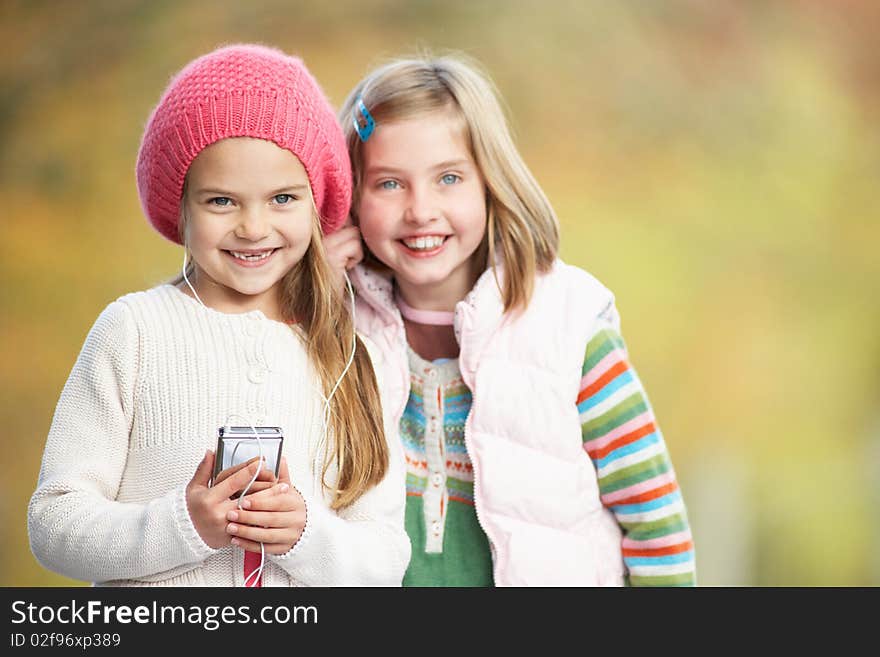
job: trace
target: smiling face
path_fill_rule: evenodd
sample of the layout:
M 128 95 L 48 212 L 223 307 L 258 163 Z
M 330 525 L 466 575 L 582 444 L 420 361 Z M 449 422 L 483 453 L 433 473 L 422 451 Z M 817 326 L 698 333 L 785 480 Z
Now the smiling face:
M 484 239 L 487 222 L 485 183 L 466 143 L 461 121 L 450 108 L 403 120 L 379 125 L 363 147 L 363 173 L 358 210 L 359 224 L 364 241 L 373 254 L 393 271 L 404 301 L 418 309 L 451 310 L 470 290 L 484 266 L 484 257 L 478 248 Z
M 205 148 L 194 160 L 188 172 L 184 202 L 185 224 L 185 242 L 192 255 L 196 272 L 191 280 L 200 298 L 211 308 L 232 313 L 261 309 L 268 317 L 279 318 L 280 283 L 285 274 L 302 259 L 310 244 L 315 219 L 308 176 L 301 162 L 294 154 L 268 141 L 243 137 L 224 139 Z

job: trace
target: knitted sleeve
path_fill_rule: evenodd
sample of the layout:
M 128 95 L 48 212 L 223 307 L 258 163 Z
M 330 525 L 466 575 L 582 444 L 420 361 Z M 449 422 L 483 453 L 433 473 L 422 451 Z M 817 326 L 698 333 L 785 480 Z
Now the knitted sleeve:
M 693 586 L 696 582 L 694 546 L 684 503 L 666 445 L 643 386 L 629 360 L 625 345 L 619 333 L 617 312 L 612 305 L 600 320 L 597 330 L 587 344 L 577 404 L 581 421 L 584 447 L 596 468 L 602 502 L 615 516 L 623 531 L 622 551 L 630 586 Z
M 286 554 L 271 558 L 297 580 L 307 586 L 400 586 L 410 558 L 411 546 L 404 527 L 406 483 L 406 469 L 401 442 L 398 438 L 390 410 L 386 408 L 384 421 L 389 450 L 389 468 L 383 480 L 347 508 L 334 512 L 318 501 L 304 495 L 307 511 L 306 527 L 298 542 Z M 361 336 L 370 353 L 380 390 L 384 390 L 381 357 L 371 341 Z
M 37 487 L 28 507 L 28 529 L 31 549 L 39 562 L 48 569 L 75 579 L 97 582 L 146 577 L 167 571 L 170 576 L 190 569 L 212 552 L 196 533 L 188 515 L 183 486 L 145 504 L 122 503 L 115 500 L 126 466 L 140 355 L 138 329 L 128 307 L 122 302 L 113 302 L 96 320 L 62 391 L 45 446 Z

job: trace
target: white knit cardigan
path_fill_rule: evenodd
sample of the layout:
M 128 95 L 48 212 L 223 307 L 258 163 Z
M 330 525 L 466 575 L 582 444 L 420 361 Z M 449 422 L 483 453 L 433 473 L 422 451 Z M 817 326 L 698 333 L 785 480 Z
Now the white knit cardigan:
M 329 508 L 330 496 L 319 481 L 326 448 L 321 423 L 322 406 L 317 377 L 308 360 L 300 332 L 257 311 L 232 315 L 208 309 L 169 284 L 122 297 L 103 310 L 90 332 L 61 395 L 47 439 L 38 484 L 27 511 L 31 549 L 42 566 L 66 576 L 105 585 L 243 586 L 243 550 L 231 547 L 212 549 L 199 538 L 186 508 L 185 489 L 206 449 L 215 449 L 218 427 L 228 424 L 280 425 L 292 482 L 306 500 L 307 522 L 303 535 L 287 554 L 267 557 L 263 586 L 399 585 L 409 560 L 410 544 L 404 529 L 405 467 L 399 441 L 390 441 L 391 464 L 387 477 L 348 508 L 336 513 Z M 371 356 L 381 358 L 371 345 Z

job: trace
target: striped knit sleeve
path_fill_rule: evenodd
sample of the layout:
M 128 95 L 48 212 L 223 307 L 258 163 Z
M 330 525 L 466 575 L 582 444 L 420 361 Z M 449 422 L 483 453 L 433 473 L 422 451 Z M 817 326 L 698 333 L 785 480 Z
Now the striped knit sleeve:
M 607 325 L 597 332 L 587 345 L 577 403 L 582 427 L 583 445 L 597 470 L 601 500 L 614 514 L 623 531 L 622 551 L 630 586 L 692 586 L 696 584 L 695 553 L 685 507 L 667 448 L 640 380 L 629 362 L 625 345 L 617 330 Z

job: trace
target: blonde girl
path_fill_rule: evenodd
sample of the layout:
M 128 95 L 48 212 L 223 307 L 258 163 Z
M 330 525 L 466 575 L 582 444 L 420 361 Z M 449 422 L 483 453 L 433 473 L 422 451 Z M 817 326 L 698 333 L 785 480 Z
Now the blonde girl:
M 336 266 L 359 259 L 357 237 L 363 238 L 365 259 L 351 271 L 358 292 L 357 325 L 377 343 L 387 367 L 382 393 L 404 446 L 407 464 L 406 528 L 414 550 L 403 584 L 418 586 L 562 585 L 694 585 L 694 550 L 685 507 L 666 447 L 643 388 L 626 354 L 612 292 L 587 272 L 559 260 L 559 228 L 553 209 L 515 147 L 493 86 L 475 64 L 460 57 L 401 59 L 374 70 L 355 86 L 340 112 L 354 171 L 352 225 L 325 243 Z

